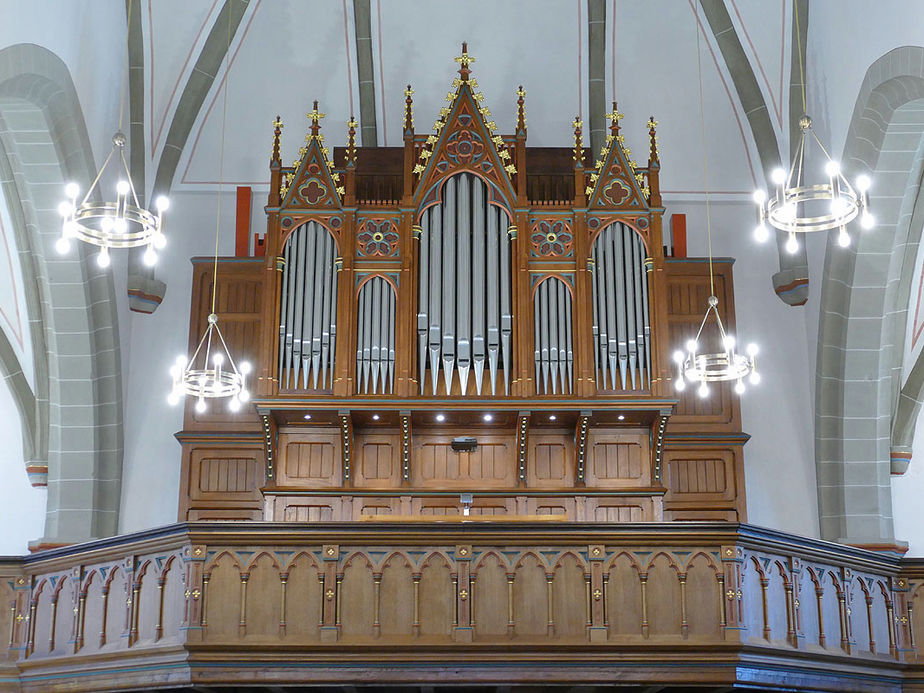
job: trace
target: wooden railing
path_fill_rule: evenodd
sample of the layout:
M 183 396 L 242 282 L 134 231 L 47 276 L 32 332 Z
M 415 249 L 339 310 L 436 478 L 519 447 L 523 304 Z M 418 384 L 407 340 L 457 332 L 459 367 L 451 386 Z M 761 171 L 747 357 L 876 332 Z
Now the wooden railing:
M 367 675 L 379 682 L 597 682 L 776 685 L 807 690 L 907 690 L 924 683 L 924 658 L 916 654 L 924 629 L 913 608 L 924 598 L 924 563 L 742 525 L 718 523 L 600 524 L 458 522 L 450 523 L 191 523 L 0 561 L 0 628 L 9 641 L 8 658 L 0 663 L 0 690 L 104 690 L 249 681 L 285 684 L 353 682 Z

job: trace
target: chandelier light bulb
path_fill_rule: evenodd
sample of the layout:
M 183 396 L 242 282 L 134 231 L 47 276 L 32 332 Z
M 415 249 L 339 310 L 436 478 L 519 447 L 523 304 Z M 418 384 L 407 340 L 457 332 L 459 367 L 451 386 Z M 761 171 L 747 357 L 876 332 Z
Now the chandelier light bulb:
M 744 394 L 745 390 L 745 386 L 741 380 L 739 380 L 736 384 L 734 389 L 736 393 L 736 394 L 740 395 Z
M 224 354 L 219 352 L 218 352 L 213 355 L 213 362 L 215 366 L 220 368 L 224 362 Z
M 206 410 L 206 403 L 204 398 L 200 397 L 197 402 L 195 406 L 195 411 L 199 413 L 204 413 Z
M 759 384 L 761 380 L 760 374 L 756 370 L 751 372 L 749 379 L 750 384 L 755 386 Z
M 794 234 L 790 234 L 789 238 L 786 243 L 785 247 L 787 251 L 791 254 L 795 254 L 799 249 L 799 245 L 796 239 Z
M 128 194 L 130 190 L 130 186 L 128 182 L 124 180 L 122 180 L 117 183 L 116 189 L 118 194 L 123 196 Z
M 838 242 L 841 247 L 849 247 L 851 240 L 849 235 L 843 227 L 838 234 Z
M 826 163 L 824 171 L 831 178 L 836 177 L 840 172 L 840 166 L 836 161 L 830 160 Z
M 871 179 L 866 175 L 859 175 L 856 180 L 856 187 L 859 192 L 864 193 L 868 191 L 871 186 Z
M 782 185 L 786 179 L 786 171 L 782 168 L 777 168 L 772 171 L 771 175 L 771 179 L 774 183 L 778 185 Z
M 170 406 L 175 406 L 179 403 L 180 399 L 179 395 L 176 392 L 172 391 L 167 395 L 167 401 Z
M 103 247 L 97 255 L 96 259 L 97 263 L 100 268 L 105 268 L 109 267 L 110 263 L 110 256 L 107 248 Z
M 245 389 L 241 389 L 241 390 L 238 396 L 241 402 L 247 402 L 250 400 L 250 396 L 249 391 Z
M 169 199 L 165 196 L 161 195 L 156 198 L 155 203 L 155 207 L 158 212 L 163 212 L 169 209 L 170 203 Z
M 752 358 L 756 356 L 758 352 L 758 346 L 754 343 L 749 343 L 746 348 L 746 353 Z
M 67 218 L 73 213 L 74 207 L 72 203 L 67 201 L 62 201 L 58 206 L 58 212 L 62 217 Z
M 444 422 L 446 418 L 444 414 L 440 413 L 441 414 L 437 414 L 435 418 L 439 422 Z
M 696 353 L 698 345 L 696 340 L 691 339 L 687 341 L 686 346 L 687 350 L 691 353 Z
M 114 222 L 111 217 L 103 217 L 100 222 L 100 226 L 101 230 L 105 233 L 109 233 L 113 230 Z
M 70 250 L 71 245 L 69 241 L 66 237 L 60 237 L 56 242 L 55 246 L 56 250 L 59 254 L 63 255 L 67 254 Z
M 680 350 L 676 350 L 673 355 L 673 359 L 677 364 L 681 364 L 685 358 L 684 353 Z
M 764 222 L 760 222 L 755 229 L 754 233 L 754 237 L 757 242 L 762 243 L 766 242 L 769 237 L 769 230 Z
M 113 222 L 113 229 L 116 233 L 120 234 L 124 234 L 128 229 L 128 225 L 126 219 L 122 217 L 117 217 Z
M 680 392 L 684 391 L 686 386 L 685 381 L 682 376 L 681 376 L 674 380 L 674 386 L 676 391 Z
M 244 361 L 239 364 L 239 372 L 244 375 L 248 375 L 252 369 L 251 365 L 248 361 Z
M 154 248 L 160 250 L 164 248 L 167 243 L 166 237 L 163 233 L 159 232 L 153 235 L 153 244 Z
M 706 383 L 702 382 L 698 388 L 697 392 L 700 398 L 706 398 L 709 394 L 709 389 Z
M 74 199 L 78 196 L 80 191 L 79 187 L 76 182 L 71 182 L 66 185 L 65 189 L 65 193 L 68 198 Z
M 232 397 L 229 402 L 229 410 L 233 412 L 237 412 L 241 409 L 241 404 L 240 400 L 236 397 Z
M 143 256 L 143 261 L 145 265 L 151 267 L 156 265 L 158 257 L 156 253 L 152 247 L 148 247 Z
M 726 351 L 732 351 L 735 346 L 735 338 L 730 335 L 726 335 L 723 340 L 723 345 Z
M 850 203 L 845 197 L 834 197 L 831 202 L 831 211 L 833 215 L 838 216 L 846 215 L 850 208 Z
M 753 199 L 756 204 L 761 205 L 766 201 L 767 197 L 767 193 L 762 189 L 756 189 L 753 194 Z
M 860 222 L 861 226 L 864 230 L 869 230 L 875 227 L 875 220 L 872 214 L 868 212 L 864 212 L 861 216 Z
M 179 354 L 174 362 L 182 368 L 186 368 L 185 367 L 188 362 L 188 360 L 185 354 Z

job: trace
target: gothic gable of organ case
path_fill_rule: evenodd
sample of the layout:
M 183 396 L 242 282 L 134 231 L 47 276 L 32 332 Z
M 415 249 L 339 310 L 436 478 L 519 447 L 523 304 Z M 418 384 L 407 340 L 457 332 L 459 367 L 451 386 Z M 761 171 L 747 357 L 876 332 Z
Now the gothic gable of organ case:
M 296 521 L 416 520 L 466 514 L 499 521 L 536 518 L 597 522 L 705 519 L 745 520 L 738 403 L 725 388 L 708 401 L 673 392 L 668 348 L 695 330 L 709 286 L 703 262 L 664 256 L 656 122 L 648 122 L 650 146 L 647 167 L 636 164 L 624 142 L 614 104 L 606 146 L 593 165 L 576 118 L 569 148 L 527 148 L 526 91 L 516 91 L 517 118 L 511 135 L 498 132 L 463 47 L 458 74 L 431 131 L 418 134 L 413 123 L 413 90 L 405 91 L 403 147 L 356 147 L 354 122 L 348 124 L 348 146 L 331 151 L 325 145 L 316 103 L 305 143 L 292 167 L 282 165 L 282 123 L 275 124 L 264 258 L 226 260 L 220 276 L 242 288 L 224 309 L 243 325 L 232 337 L 239 352 L 258 363 L 256 405 L 250 414 L 186 413 L 181 519 L 258 519 Z M 207 313 L 205 267 L 197 264 L 192 323 L 198 325 Z M 722 305 L 733 306 L 730 262 L 717 264 Z

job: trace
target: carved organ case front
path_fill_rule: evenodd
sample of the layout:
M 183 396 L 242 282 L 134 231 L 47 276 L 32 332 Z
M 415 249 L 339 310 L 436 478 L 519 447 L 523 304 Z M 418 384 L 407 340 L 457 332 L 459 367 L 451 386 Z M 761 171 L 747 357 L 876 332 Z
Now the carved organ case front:
M 244 350 L 259 364 L 255 410 L 225 425 L 220 442 L 207 436 L 200 421 L 187 411 L 181 520 L 209 517 L 304 521 L 473 517 L 497 520 L 552 518 L 563 521 L 613 522 L 694 519 L 745 519 L 738 406 L 728 391 L 708 404 L 680 398 L 671 386 L 669 352 L 700 313 L 701 265 L 664 256 L 656 122 L 649 120 L 648 166 L 637 165 L 624 143 L 615 106 L 605 146 L 593 163 L 583 144 L 582 123 L 575 119 L 571 147 L 527 148 L 525 90 L 517 89 L 517 120 L 512 134 L 499 134 L 463 51 L 458 75 L 431 131 L 421 134 L 413 129 L 411 88 L 406 91 L 402 148 L 356 147 L 354 122 L 349 124 L 348 146 L 331 152 L 325 145 L 316 103 L 305 144 L 292 166 L 282 165 L 281 122 L 275 126 L 258 326 Z M 230 459 L 234 441 L 254 447 L 259 430 L 260 470 L 233 485 L 239 503 L 222 509 L 222 488 L 205 493 L 204 464 Z M 730 264 L 718 264 L 723 305 L 732 306 Z M 193 323 L 207 309 L 194 296 Z

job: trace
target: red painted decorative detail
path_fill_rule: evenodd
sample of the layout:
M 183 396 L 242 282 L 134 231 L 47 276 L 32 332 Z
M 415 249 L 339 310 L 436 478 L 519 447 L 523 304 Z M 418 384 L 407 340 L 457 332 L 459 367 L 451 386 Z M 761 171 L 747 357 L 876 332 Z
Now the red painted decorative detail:
M 630 196 L 630 190 L 622 180 L 615 180 L 604 189 L 602 195 L 606 201 L 614 206 L 621 206 Z
M 393 257 L 398 255 L 398 249 L 399 235 L 396 223 L 389 219 L 369 219 L 362 222 L 357 237 L 357 254 L 361 257 Z
M 537 221 L 532 225 L 530 238 L 534 256 L 543 257 L 561 257 L 571 254 L 573 246 L 573 235 L 570 223 L 562 219 L 542 219 Z

